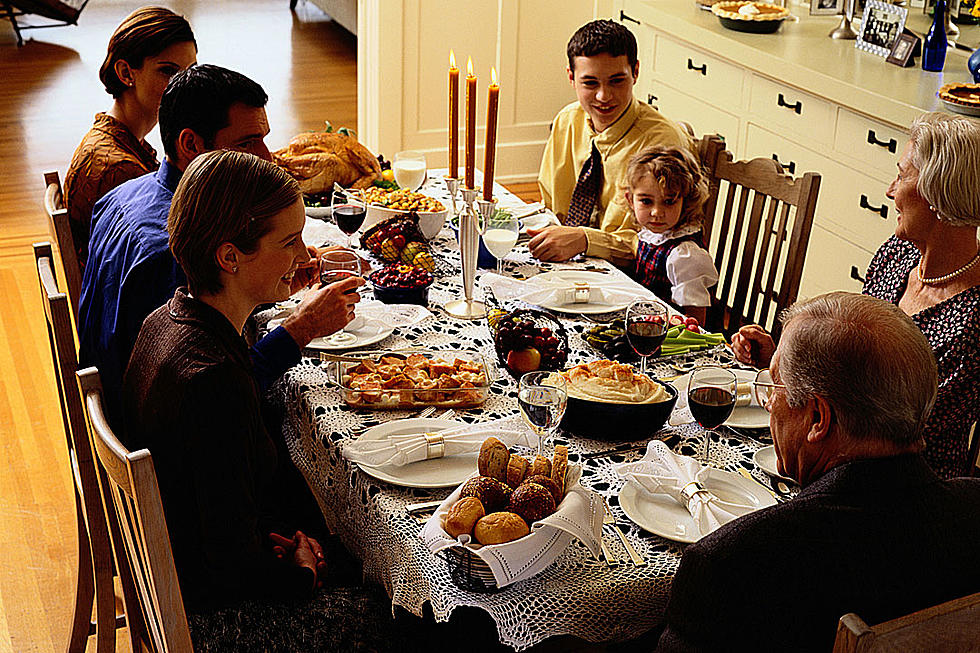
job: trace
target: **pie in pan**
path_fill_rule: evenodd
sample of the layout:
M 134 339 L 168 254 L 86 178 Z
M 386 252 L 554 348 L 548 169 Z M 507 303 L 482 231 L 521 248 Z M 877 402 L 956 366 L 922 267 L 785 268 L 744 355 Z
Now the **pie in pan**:
M 948 109 L 955 112 L 973 116 L 980 116 L 980 84 L 960 83 L 949 83 L 939 89 L 938 96 Z
M 712 6 L 712 12 L 719 17 L 731 20 L 748 21 L 780 21 L 790 16 L 787 8 L 767 3 L 741 0 L 734 1 L 724 1 L 716 3 Z

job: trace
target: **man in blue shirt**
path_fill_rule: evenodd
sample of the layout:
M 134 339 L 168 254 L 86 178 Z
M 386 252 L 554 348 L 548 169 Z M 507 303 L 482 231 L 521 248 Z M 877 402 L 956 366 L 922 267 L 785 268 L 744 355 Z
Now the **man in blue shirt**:
M 88 260 L 84 273 L 79 310 L 80 364 L 96 366 L 100 370 L 109 420 L 117 416 L 123 376 L 134 344 L 145 317 L 172 297 L 175 289 L 187 281 L 169 248 L 167 223 L 172 197 L 183 171 L 198 154 L 215 149 L 232 149 L 251 153 L 267 160 L 271 158 L 263 138 L 270 132 L 265 111 L 267 96 L 259 84 L 240 74 L 214 65 L 194 66 L 173 77 L 160 103 L 159 126 L 166 156 L 159 170 L 122 184 L 98 201 L 94 208 Z M 312 292 L 282 326 L 255 344 L 251 351 L 257 381 L 263 391 L 300 358 L 300 349 L 315 337 L 338 331 L 353 318 L 353 304 L 359 299 L 357 293 L 345 294 L 363 282 L 355 277 Z

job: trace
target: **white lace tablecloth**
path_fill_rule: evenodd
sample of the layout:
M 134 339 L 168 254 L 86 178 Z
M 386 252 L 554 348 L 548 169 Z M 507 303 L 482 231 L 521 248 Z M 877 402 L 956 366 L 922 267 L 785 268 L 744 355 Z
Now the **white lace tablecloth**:
M 555 635 L 571 635 L 593 642 L 633 639 L 661 623 L 671 582 L 684 546 L 647 533 L 628 521 L 619 507 L 617 495 L 624 482 L 613 469 L 613 464 L 637 458 L 642 452 L 597 459 L 580 459 L 582 453 L 609 449 L 617 443 L 557 435 L 555 442 L 569 445 L 569 461 L 583 464 L 582 484 L 605 496 L 631 543 L 649 564 L 633 568 L 617 538 L 606 532 L 605 540 L 620 560 L 619 567 L 609 568 L 575 540 L 550 568 L 537 576 L 494 593 L 477 593 L 461 589 L 452 583 L 446 563 L 430 554 L 418 536 L 421 524 L 405 512 L 405 504 L 448 496 L 451 489 L 423 490 L 398 487 L 372 479 L 341 456 L 341 447 L 354 434 L 380 422 L 412 416 L 411 412 L 352 410 L 345 405 L 338 390 L 329 384 L 325 366 L 311 356 L 286 373 L 269 394 L 284 414 L 283 432 L 293 461 L 305 476 L 331 528 L 363 562 L 365 574 L 383 584 L 395 603 L 421 616 L 424 602 L 429 602 L 436 619 L 445 622 L 457 606 L 480 607 L 493 617 L 500 641 L 520 651 Z M 430 291 L 429 307 L 436 317 L 395 333 L 374 347 L 390 349 L 420 347 L 482 351 L 491 368 L 497 363 L 486 321 L 462 321 L 451 318 L 437 307 L 462 294 L 460 276 L 438 278 Z M 482 421 L 518 413 L 516 381 L 500 369 L 484 407 L 458 413 L 457 420 Z M 760 444 L 732 435 L 711 446 L 712 464 L 729 469 L 743 467 L 764 478 L 750 458 Z M 606 262 L 593 259 L 563 264 L 540 263 L 531 259 L 525 246 L 519 246 L 508 256 L 505 273 L 527 277 L 542 271 L 590 266 L 621 274 Z M 598 356 L 580 336 L 592 323 L 563 319 L 570 336 L 570 365 Z M 693 425 L 668 428 L 682 437 L 675 450 L 692 456 L 702 443 L 703 431 Z M 459 270 L 459 258 L 454 235 L 447 225 L 432 243 L 434 250 Z M 496 190 L 502 206 L 518 207 L 522 202 L 502 188 Z M 331 235 L 318 221 L 307 230 L 308 242 L 321 245 L 310 234 Z M 441 181 L 431 184 L 423 192 L 446 200 Z M 651 372 L 664 376 L 677 376 L 669 367 L 652 365 Z M 271 318 L 274 310 L 258 315 L 259 324 Z M 635 433 L 636 440 L 649 439 L 654 433 Z

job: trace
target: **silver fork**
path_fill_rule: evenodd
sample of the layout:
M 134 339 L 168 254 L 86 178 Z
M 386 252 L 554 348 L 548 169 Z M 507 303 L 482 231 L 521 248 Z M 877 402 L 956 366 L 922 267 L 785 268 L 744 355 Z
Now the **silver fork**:
M 429 417 L 435 413 L 436 409 L 434 406 L 428 406 L 417 414 L 414 418 L 424 418 Z
M 603 524 L 611 527 L 614 532 L 619 538 L 625 549 L 632 563 L 636 567 L 644 566 L 647 564 L 644 558 L 640 556 L 627 539 L 622 531 L 619 527 L 609 508 L 608 504 L 603 497 L 604 505 L 604 513 Z

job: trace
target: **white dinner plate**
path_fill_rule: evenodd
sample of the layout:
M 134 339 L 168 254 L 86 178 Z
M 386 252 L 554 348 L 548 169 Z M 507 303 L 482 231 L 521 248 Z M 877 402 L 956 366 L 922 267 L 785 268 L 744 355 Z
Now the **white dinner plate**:
M 455 487 L 463 482 L 477 470 L 479 451 L 467 454 L 421 461 L 401 466 L 390 465 L 376 466 L 358 465 L 366 474 L 376 479 L 404 487 L 427 488 Z M 385 440 L 391 435 L 432 432 L 460 426 L 462 422 L 435 418 L 412 418 L 387 422 L 371 428 L 364 432 L 359 439 L 364 440 Z
M 328 336 L 315 338 L 308 343 L 307 348 L 319 350 L 332 351 L 344 350 L 366 346 L 379 342 L 393 333 L 394 329 L 374 320 L 365 320 L 357 316 L 342 332 Z M 282 323 L 283 319 L 275 319 L 267 323 L 270 331 Z
M 628 518 L 647 531 L 673 541 L 685 543 L 692 543 L 703 537 L 687 509 L 667 494 L 652 494 L 641 490 L 631 483 L 627 483 L 619 493 L 619 502 Z M 758 509 L 774 505 L 775 501 L 770 493 L 760 484 L 734 473 L 711 468 L 703 485 L 720 499 L 754 506 Z
M 319 219 L 324 219 L 332 218 L 332 207 L 328 206 L 315 207 L 305 206 L 305 214 L 309 217 Z
M 728 420 L 723 424 L 737 428 L 769 428 L 769 414 L 764 407 L 754 404 L 746 406 L 736 406 Z M 670 381 L 682 396 L 686 397 L 689 384 L 690 372 Z M 750 383 L 755 379 L 757 372 L 750 370 L 732 369 L 739 384 Z
M 580 270 L 558 270 L 556 271 L 539 274 L 535 278 L 540 281 L 571 287 L 576 282 L 585 282 L 591 285 L 600 286 L 607 284 L 614 278 L 613 274 Z M 544 303 L 541 307 L 561 313 L 574 314 L 599 314 L 617 311 L 627 308 L 632 301 L 611 304 L 597 303 Z M 637 300 L 641 295 L 637 295 Z
M 770 445 L 757 450 L 753 455 L 753 462 L 768 474 L 777 478 L 786 478 L 784 475 L 780 474 L 777 468 L 777 458 L 774 446 Z

